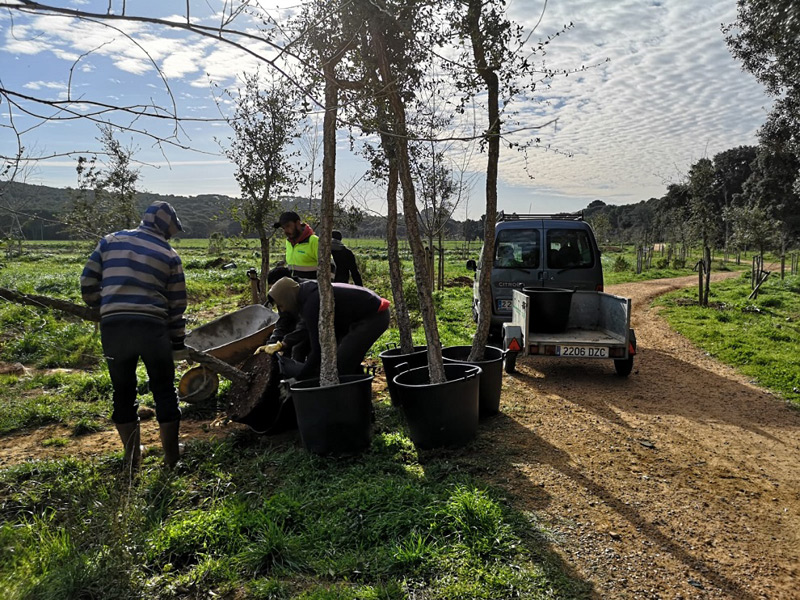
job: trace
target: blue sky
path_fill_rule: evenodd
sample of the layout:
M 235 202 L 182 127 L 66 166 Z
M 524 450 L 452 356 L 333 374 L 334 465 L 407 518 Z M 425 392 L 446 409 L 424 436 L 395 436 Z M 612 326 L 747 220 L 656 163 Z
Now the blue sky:
M 735 20 L 736 0 L 660 0 L 570 1 L 509 0 L 509 16 L 530 29 L 541 19 L 531 39 L 540 39 L 572 21 L 574 28 L 551 43 L 544 59 L 549 68 L 573 69 L 582 65 L 600 65 L 584 72 L 554 78 L 550 86 L 540 86 L 532 97 L 513 105 L 523 126 L 515 141 L 541 137 L 543 148 L 529 151 L 527 172 L 521 154 L 505 149 L 501 155 L 499 209 L 520 212 L 578 211 L 596 198 L 611 204 L 625 204 L 663 195 L 667 184 L 681 179 L 696 160 L 742 144 L 752 144 L 771 104 L 760 85 L 729 55 L 719 25 Z M 0 9 L 0 79 L 4 88 L 52 98 L 71 98 L 130 104 L 143 103 L 169 104 L 172 100 L 152 63 L 160 66 L 180 114 L 206 120 L 184 123 L 174 139 L 201 152 L 156 145 L 147 137 L 122 134 L 119 139 L 138 148 L 136 156 L 142 161 L 140 188 L 155 193 L 190 195 L 213 193 L 239 195 L 232 169 L 215 140 L 229 136 L 228 126 L 214 121 L 220 114 L 211 85 L 231 86 L 242 72 L 255 70 L 258 62 L 242 52 L 209 39 L 139 23 L 116 23 L 117 30 L 60 17 L 28 16 Z M 98 148 L 96 125 L 80 120 L 63 121 L 32 128 L 36 121 L 15 111 L 11 114 L 29 153 L 42 156 Z M 341 134 L 338 154 L 337 191 L 382 213 L 381 191 L 359 183 L 364 167 Z M 485 155 L 452 151 L 452 156 L 471 184 L 469 196 L 456 211 L 455 218 L 482 214 Z M 76 186 L 74 158 L 53 158 L 26 171 L 25 181 L 56 186 Z M 180 18 L 185 2 L 168 0 L 157 3 L 128 3 L 130 9 L 151 16 Z M 207 24 L 219 23 L 222 2 L 192 2 L 193 17 Z M 16 140 L 8 128 L 9 112 L 5 103 L 0 108 L 0 151 L 8 154 Z M 104 11 L 108 1 L 81 0 L 52 3 L 57 6 Z M 285 14 L 294 4 L 279 5 L 282 1 L 260 4 L 273 15 Z M 165 136 L 174 133 L 167 120 L 156 129 Z

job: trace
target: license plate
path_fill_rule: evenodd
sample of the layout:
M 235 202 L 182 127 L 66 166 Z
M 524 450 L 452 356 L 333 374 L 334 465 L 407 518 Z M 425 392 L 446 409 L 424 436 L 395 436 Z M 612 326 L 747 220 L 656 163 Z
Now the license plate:
M 609 349 L 607 347 L 569 346 L 557 346 L 557 355 L 564 357 L 597 358 L 608 358 L 609 354 Z
M 497 299 L 497 311 L 512 311 L 512 299 Z

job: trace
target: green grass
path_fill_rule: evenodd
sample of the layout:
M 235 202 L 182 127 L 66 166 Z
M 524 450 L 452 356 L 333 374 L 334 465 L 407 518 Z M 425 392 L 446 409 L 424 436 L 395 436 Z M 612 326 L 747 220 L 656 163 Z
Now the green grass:
M 25 464 L 0 473 L 0 594 L 4 598 L 52 598 L 83 597 L 121 598 L 194 596 L 206 589 L 227 597 L 270 598 L 384 598 L 489 599 L 514 597 L 539 598 L 589 598 L 590 590 L 586 583 L 571 578 L 542 540 L 547 537 L 535 520 L 513 510 L 499 493 L 451 466 L 454 457 L 430 452 L 422 459 L 398 424 L 395 410 L 385 404 L 378 404 L 376 430 L 371 449 L 356 459 L 322 459 L 288 444 L 275 444 L 267 438 L 244 434 L 216 443 L 191 441 L 183 465 L 174 475 L 165 474 L 156 464 L 157 458 L 146 458 L 144 472 L 132 488 L 114 479 L 119 459 L 84 462 L 69 460 Z
M 656 300 L 658 304 L 664 306 L 663 312 L 672 327 L 711 355 L 732 366 L 763 386 L 777 393 L 794 405 L 800 407 L 800 277 L 789 277 L 782 281 L 777 277 L 772 277 L 762 286 L 756 299 L 748 300 L 751 290 L 749 272 L 740 277 L 712 284 L 709 295 L 709 307 L 705 308 L 698 305 L 696 288 L 682 290 Z
M 39 373 L 27 376 L 0 375 L 0 403 L 4 407 L 0 414 L 0 435 L 49 424 L 60 423 L 74 427 L 75 435 L 107 427 L 107 418 L 110 408 L 111 386 L 107 372 L 103 370 L 95 372 L 67 372 Z

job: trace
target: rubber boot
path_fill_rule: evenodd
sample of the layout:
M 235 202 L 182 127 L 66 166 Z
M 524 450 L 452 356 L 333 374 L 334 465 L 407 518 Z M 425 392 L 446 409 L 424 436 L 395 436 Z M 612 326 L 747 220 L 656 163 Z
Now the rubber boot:
M 115 424 L 124 448 L 124 453 L 123 464 L 126 472 L 137 472 L 141 465 L 142 449 L 140 442 L 140 429 L 139 420 L 130 423 L 120 424 Z
M 180 457 L 179 430 L 180 420 L 169 422 L 159 424 L 159 431 L 162 447 L 164 451 L 164 466 L 170 469 L 174 468 Z

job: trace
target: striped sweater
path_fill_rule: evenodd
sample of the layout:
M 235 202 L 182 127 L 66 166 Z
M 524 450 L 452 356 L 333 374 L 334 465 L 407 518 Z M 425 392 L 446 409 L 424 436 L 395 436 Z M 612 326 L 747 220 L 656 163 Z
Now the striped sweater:
M 165 202 L 156 202 L 148 208 L 139 227 L 110 234 L 100 240 L 85 266 L 80 279 L 82 297 L 89 306 L 100 307 L 101 319 L 114 315 L 133 315 L 153 317 L 167 321 L 173 346 L 182 347 L 185 334 L 185 321 L 183 315 L 187 304 L 185 280 L 181 261 L 178 255 L 167 241 L 172 235 L 183 229 L 172 206 Z

